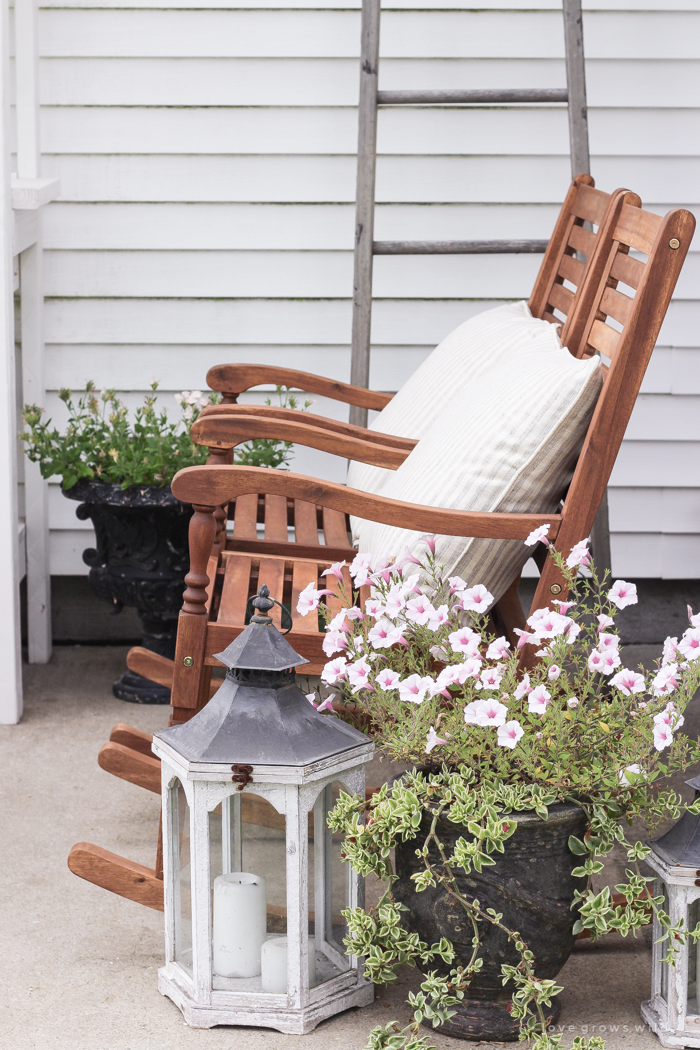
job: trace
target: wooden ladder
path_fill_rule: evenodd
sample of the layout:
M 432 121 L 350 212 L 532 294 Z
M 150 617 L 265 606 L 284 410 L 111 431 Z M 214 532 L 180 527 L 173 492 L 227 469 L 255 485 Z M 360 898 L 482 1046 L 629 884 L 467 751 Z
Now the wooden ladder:
M 362 9 L 359 110 L 351 361 L 351 385 L 369 387 L 373 262 L 374 255 L 415 255 L 544 253 L 548 242 L 543 240 L 405 241 L 374 241 L 374 232 L 377 121 L 379 106 L 468 104 L 485 105 L 512 103 L 530 104 L 560 102 L 568 103 L 570 148 L 572 175 L 590 173 L 590 165 L 581 0 L 563 0 L 563 14 L 567 87 L 559 89 L 459 89 L 401 90 L 379 91 L 378 82 L 381 0 L 363 0 Z M 602 501 L 593 531 L 593 545 L 599 570 L 610 567 L 610 549 L 607 496 Z M 359 426 L 367 426 L 367 408 L 351 406 L 350 422 Z

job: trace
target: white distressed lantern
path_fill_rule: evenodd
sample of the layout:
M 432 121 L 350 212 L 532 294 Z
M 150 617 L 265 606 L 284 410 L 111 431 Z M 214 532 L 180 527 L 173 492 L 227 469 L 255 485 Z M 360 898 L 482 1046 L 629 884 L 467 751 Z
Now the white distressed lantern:
M 695 943 L 690 940 L 680 948 L 675 967 L 661 961 L 667 951 L 667 942 L 657 943 L 665 932 L 654 917 L 653 931 L 652 982 L 651 999 L 641 1005 L 642 1016 L 656 1034 L 663 1046 L 700 1048 L 700 941 Z M 686 929 L 694 929 L 700 919 L 700 817 L 686 811 L 678 822 L 662 837 L 651 844 L 652 853 L 646 859 L 658 876 L 654 892 L 664 897 L 663 908 L 675 926 L 681 919 Z M 700 776 L 685 782 L 695 790 L 696 801 L 700 796 Z
M 345 955 L 343 909 L 364 903 L 364 881 L 339 857 L 343 838 L 327 828 L 327 817 L 339 790 L 364 794 L 366 762 L 372 757 L 373 743 L 336 717 L 319 715 L 295 683 L 295 667 L 306 663 L 279 633 L 267 614 L 272 605 L 267 588 L 261 588 L 249 627 L 217 658 L 229 668 L 225 681 L 207 706 L 188 722 L 156 733 L 152 748 L 162 761 L 163 841 L 166 928 L 166 964 L 159 972 L 159 990 L 174 1001 L 190 1026 L 240 1025 L 270 1027 L 291 1035 L 309 1032 L 326 1016 L 373 1001 L 373 985 L 364 978 L 360 960 Z

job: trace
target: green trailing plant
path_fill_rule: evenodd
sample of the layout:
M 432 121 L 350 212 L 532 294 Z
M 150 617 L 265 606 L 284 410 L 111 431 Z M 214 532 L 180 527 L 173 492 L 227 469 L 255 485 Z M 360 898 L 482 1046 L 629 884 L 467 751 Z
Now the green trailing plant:
M 367 975 L 379 985 L 393 981 L 399 964 L 419 965 L 424 976 L 419 992 L 408 996 L 414 1019 L 406 1026 L 394 1021 L 372 1031 L 366 1050 L 426 1050 L 434 1044 L 419 1031 L 422 1022 L 438 1025 L 451 1016 L 482 965 L 479 922 L 498 925 L 516 951 L 517 965 L 502 965 L 503 982 L 512 986 L 511 1012 L 520 1024 L 520 1037 L 536 1050 L 560 1048 L 563 1036 L 547 1031 L 547 1009 L 562 987 L 536 977 L 534 956 L 518 931 L 503 924 L 503 916 L 461 889 L 464 876 L 493 864 L 518 826 L 508 815 L 529 809 L 546 821 L 551 804 L 575 802 L 587 816 L 585 837 L 570 836 L 568 849 L 581 860 L 572 873 L 582 881 L 573 901 L 572 933 L 588 930 L 594 939 L 612 931 L 635 936 L 653 911 L 663 931 L 666 961 L 674 966 L 681 946 L 700 937 L 700 923 L 693 931 L 673 922 L 639 867 L 650 849 L 628 833 L 636 819 L 652 833 L 663 819 L 677 819 L 683 809 L 700 813 L 700 802 L 687 805 L 668 784 L 668 777 L 700 759 L 700 746 L 680 733 L 684 709 L 700 684 L 700 616 L 689 611 L 690 624 L 681 639 L 669 638 L 651 675 L 622 667 L 615 614 L 637 600 L 635 585 L 598 576 L 584 541 L 565 558 L 550 545 L 549 553 L 571 589 L 572 600 L 532 614 L 516 648 L 489 632 L 484 612 L 494 601 L 483 586 L 470 587 L 458 577 L 445 578 L 435 558 L 435 537 L 425 537 L 429 550 L 422 560 L 408 553 L 398 563 L 371 570 L 371 555 L 359 554 L 350 567 L 353 589 L 343 584 L 343 565 L 331 566 L 344 607 L 333 619 L 320 602 L 324 593 L 311 585 L 300 595 L 298 612 L 320 614 L 326 621 L 325 651 L 329 657 L 314 704 L 320 709 L 350 712 L 390 757 L 419 766 L 368 800 L 341 793 L 328 824 L 345 835 L 344 859 L 363 875 L 374 874 L 386 887 L 376 907 L 345 910 L 348 952 L 365 958 Z M 402 925 L 402 906 L 391 892 L 396 876 L 390 855 L 398 842 L 415 841 L 422 868 L 412 876 L 416 894 L 438 885 L 464 913 L 473 931 L 471 957 L 442 977 L 428 967 L 437 958 L 450 967 L 456 955 L 448 939 L 429 945 Z M 624 903 L 616 903 L 609 888 L 595 890 L 593 880 L 616 843 L 627 852 L 625 881 L 614 887 Z M 439 824 L 443 817 L 465 829 L 453 848 L 440 841 Z M 539 659 L 530 673 L 522 673 L 521 650 L 533 644 Z M 573 1050 L 605 1046 L 602 1039 L 575 1038 Z M 373 591 L 361 609 L 355 602 L 361 585 L 370 584 Z M 532 534 L 528 542 L 546 541 L 546 527 Z
M 26 430 L 20 435 L 29 459 L 39 463 L 43 477 L 61 476 L 63 489 L 71 489 L 81 478 L 119 484 L 123 489 L 140 485 L 167 486 L 179 469 L 206 463 L 209 450 L 192 442 L 189 431 L 203 407 L 219 402 L 220 394 L 202 395 L 201 391 L 184 391 L 174 397 L 180 408 L 180 418 L 172 420 L 165 409 L 157 405 L 157 381 L 151 384 L 151 392 L 137 409 L 132 423 L 127 408 L 112 389 L 97 390 L 93 381 L 87 381 L 85 390 L 76 397 L 69 389 L 62 389 L 58 394 L 68 410 L 68 420 L 63 434 L 44 416 L 44 410 L 35 405 L 25 405 L 23 415 Z M 256 439 L 236 448 L 234 462 L 285 469 L 293 454 L 293 444 L 271 439 Z M 277 387 L 279 403 L 284 407 L 298 408 L 298 400 L 285 388 Z M 313 402 L 306 400 L 303 411 Z

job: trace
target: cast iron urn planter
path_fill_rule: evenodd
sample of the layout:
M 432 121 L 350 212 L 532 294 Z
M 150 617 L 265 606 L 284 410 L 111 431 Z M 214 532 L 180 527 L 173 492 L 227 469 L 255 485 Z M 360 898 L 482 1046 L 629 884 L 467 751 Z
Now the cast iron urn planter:
M 504 925 L 520 933 L 535 957 L 535 973 L 539 979 L 553 979 L 567 961 L 576 939 L 571 930 L 578 915 L 571 907 L 580 882 L 570 874 L 580 861 L 568 848 L 569 836 L 583 837 L 587 821 L 584 811 L 575 804 L 550 805 L 547 822 L 531 811 L 505 814 L 504 819 L 518 823 L 517 832 L 506 841 L 504 854 L 494 853 L 495 865 L 457 876 L 458 891 L 471 899 L 478 898 L 483 909 L 491 908 L 503 914 Z M 502 983 L 501 964 L 517 965 L 520 957 L 503 932 L 490 923 L 480 923 L 482 969 L 476 974 L 455 1014 L 438 1029 L 450 1036 L 471 1040 L 517 1041 L 520 1027 L 509 1011 L 514 986 Z M 456 949 L 455 963 L 466 965 L 472 954 L 473 929 L 465 913 L 440 886 L 417 893 L 410 875 L 424 868 L 416 850 L 429 834 L 431 818 L 426 814 L 416 838 L 396 845 L 396 870 L 398 878 L 393 888 L 396 898 L 408 908 L 403 924 L 430 945 L 446 936 Z M 450 856 L 458 838 L 471 838 L 465 827 L 443 818 L 437 823 L 438 836 Z M 546 1010 L 550 1024 L 555 1023 L 561 1009 L 557 996 Z M 451 969 L 438 961 L 430 962 L 430 968 L 446 975 Z M 439 868 L 440 859 L 434 844 L 431 848 L 432 863 Z
M 142 485 L 123 489 L 117 484 L 84 479 L 62 493 L 68 498 L 80 501 L 75 513 L 80 520 L 92 520 L 98 546 L 83 551 L 83 560 L 90 567 L 89 580 L 95 595 L 111 604 L 117 614 L 127 605 L 136 609 L 142 624 L 142 646 L 168 658 L 174 658 L 178 614 L 181 609 L 185 575 L 189 568 L 188 527 L 193 508 L 176 500 L 168 486 Z M 119 699 L 138 703 L 169 704 L 170 690 L 128 670 L 113 683 L 113 694 Z

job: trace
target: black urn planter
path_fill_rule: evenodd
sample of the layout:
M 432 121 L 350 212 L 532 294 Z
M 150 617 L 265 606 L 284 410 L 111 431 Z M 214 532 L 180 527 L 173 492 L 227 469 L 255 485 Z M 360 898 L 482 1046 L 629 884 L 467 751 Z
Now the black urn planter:
M 583 836 L 588 819 L 576 804 L 559 804 L 549 807 L 549 819 L 545 822 L 532 811 L 508 814 L 504 819 L 517 821 L 518 829 L 505 843 L 505 853 L 494 853 L 495 865 L 456 878 L 460 892 L 479 901 L 483 909 L 491 908 L 503 913 L 503 922 L 510 930 L 517 930 L 535 956 L 535 974 L 540 979 L 553 979 L 566 962 L 576 941 L 571 929 L 578 915 L 571 907 L 575 890 L 583 884 L 570 873 L 581 861 L 568 848 L 569 835 Z M 518 965 L 519 955 L 503 932 L 486 921 L 479 923 L 483 968 L 473 979 L 457 1013 L 438 1029 L 450 1036 L 472 1040 L 515 1041 L 518 1037 L 518 1023 L 511 1016 L 509 1006 L 514 989 L 511 983 L 502 985 L 501 964 Z M 410 875 L 424 868 L 415 851 L 429 833 L 430 819 L 426 814 L 417 838 L 396 846 L 396 870 L 398 878 L 393 887 L 396 898 L 408 908 L 402 923 L 430 945 L 447 936 L 456 950 L 456 962 L 465 966 L 471 957 L 473 929 L 465 913 L 440 886 L 416 894 Z M 471 838 L 465 827 L 442 818 L 437 826 L 438 836 L 450 854 L 458 837 Z M 546 1011 L 550 1024 L 556 1021 L 561 1007 L 556 996 Z M 438 960 L 426 968 L 447 975 L 451 967 Z M 439 869 L 440 861 L 435 846 L 431 846 L 431 861 Z
M 142 623 L 142 646 L 164 656 L 174 658 L 178 614 L 182 604 L 185 575 L 189 568 L 188 527 L 193 507 L 179 502 L 172 494 L 169 486 L 142 485 L 121 489 L 119 485 L 84 479 L 63 493 L 67 498 L 80 501 L 75 513 L 80 520 L 92 520 L 98 547 L 83 551 L 83 559 L 90 568 L 89 581 L 95 594 L 112 605 L 116 614 L 125 606 L 135 607 Z M 119 699 L 138 703 L 169 704 L 170 690 L 128 670 L 113 683 L 113 693 Z

